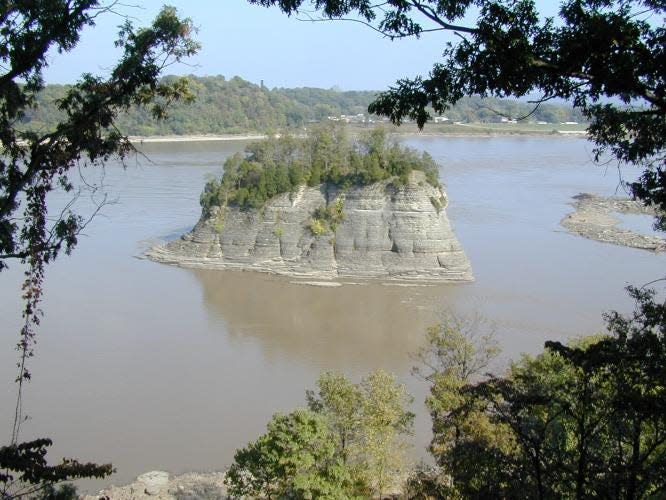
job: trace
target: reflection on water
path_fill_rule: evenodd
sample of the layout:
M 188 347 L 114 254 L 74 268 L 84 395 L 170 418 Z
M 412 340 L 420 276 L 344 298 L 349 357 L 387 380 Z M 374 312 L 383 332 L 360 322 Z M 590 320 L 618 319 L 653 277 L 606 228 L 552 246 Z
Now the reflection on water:
M 246 272 L 192 270 L 203 288 L 203 299 L 210 314 L 218 317 L 226 323 L 230 338 L 249 337 L 258 341 L 268 357 L 284 355 L 294 359 L 304 359 L 321 366 L 334 367 L 341 370 L 368 371 L 379 367 L 401 372 L 408 370 L 410 366 L 406 353 L 415 351 L 421 344 L 426 327 L 436 321 L 435 305 L 445 294 L 455 296 L 461 286 L 395 286 L 366 282 L 335 287 L 326 287 L 296 284 L 282 277 Z
M 632 306 L 622 288 L 628 284 L 643 284 L 663 274 L 666 256 L 601 243 L 569 235 L 558 226 L 574 195 L 583 192 L 613 195 L 618 179 L 591 164 L 586 141 L 566 138 L 411 138 L 407 145 L 428 151 L 443 165 L 439 175 L 448 188 L 450 220 L 473 265 L 475 283 L 421 287 L 386 286 L 372 282 L 325 288 L 290 283 L 288 279 L 246 272 L 213 272 L 176 268 L 134 258 L 150 240 L 173 238 L 193 225 L 199 216 L 198 198 L 207 176 L 219 173 L 225 157 L 243 149 L 244 143 L 190 143 L 142 145 L 151 160 L 127 166 L 108 165 L 104 181 L 110 198 L 119 200 L 89 226 L 72 256 L 59 258 L 48 270 L 44 318 L 25 403 L 32 419 L 24 425 L 24 438 L 50 436 L 56 444 L 52 459 L 65 455 L 114 464 L 119 472 L 109 481 L 121 484 L 148 470 L 160 468 L 174 472 L 223 468 L 232 461 L 234 450 L 259 434 L 274 411 L 286 411 L 304 403 L 304 394 L 322 370 L 340 369 L 355 380 L 380 367 L 394 372 L 416 398 L 416 454 L 424 455 L 431 424 L 422 402 L 428 389 L 410 376 L 411 354 L 419 345 L 424 331 L 444 308 L 461 314 L 479 313 L 497 325 L 497 335 L 507 357 L 541 350 L 544 341 L 603 329 L 602 313 L 610 309 L 631 310 Z M 20 267 L 0 273 L 0 385 L 5 401 L 13 401 L 17 334 L 20 323 Z M 0 431 L 9 429 L 11 404 L 0 413 Z M 83 214 L 91 211 L 81 198 Z M 631 171 L 622 173 L 630 181 Z

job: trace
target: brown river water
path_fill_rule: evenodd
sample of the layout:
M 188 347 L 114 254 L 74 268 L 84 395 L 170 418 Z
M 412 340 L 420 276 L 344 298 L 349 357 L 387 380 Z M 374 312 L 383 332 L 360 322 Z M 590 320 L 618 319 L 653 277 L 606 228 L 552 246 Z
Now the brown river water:
M 103 190 L 113 202 L 90 224 L 71 258 L 63 256 L 48 270 L 44 314 L 35 357 L 30 363 L 34 379 L 25 390 L 25 412 L 31 417 L 23 426 L 23 439 L 49 435 L 55 442 L 51 458 L 67 456 L 114 464 L 118 471 L 111 479 L 83 484 L 88 489 L 127 482 L 142 472 L 159 468 L 173 472 L 222 469 L 231 462 L 234 450 L 260 435 L 273 412 L 289 410 L 304 403 L 304 394 L 322 370 L 340 370 L 356 381 L 377 367 L 394 372 L 415 397 L 414 457 L 424 457 L 431 427 L 423 403 L 428 388 L 410 375 L 411 355 L 421 344 L 425 330 L 445 310 L 460 314 L 481 314 L 494 324 L 504 351 L 498 370 L 522 352 L 537 353 L 545 341 L 603 330 L 602 312 L 613 309 L 629 312 L 633 306 L 622 289 L 629 284 L 642 284 L 664 275 L 666 256 L 587 240 L 567 234 L 558 223 L 569 210 L 570 197 L 580 192 L 616 194 L 619 176 L 613 165 L 594 166 L 590 146 L 584 139 L 551 137 L 457 138 L 414 137 L 402 140 L 411 147 L 427 150 L 439 161 L 450 202 L 448 216 L 472 263 L 476 282 L 462 285 L 408 286 L 361 281 L 334 288 L 307 286 L 285 278 L 246 272 L 201 271 L 166 266 L 137 258 L 151 244 L 178 236 L 189 229 L 199 217 L 198 197 L 207 176 L 220 172 L 225 157 L 245 147 L 243 142 L 160 143 L 142 145 L 145 156 L 129 161 L 126 169 L 110 163 L 102 175 L 84 170 L 87 182 L 105 185 L 93 197 L 99 200 Z M 9 439 L 15 389 L 15 345 L 20 322 L 19 265 L 0 275 L 0 383 L 3 393 L 0 428 Z M 91 211 L 90 193 L 84 193 L 76 204 L 83 213 Z M 66 199 L 56 193 L 52 204 L 61 205 Z M 623 175 L 630 178 L 636 173 L 629 169 Z

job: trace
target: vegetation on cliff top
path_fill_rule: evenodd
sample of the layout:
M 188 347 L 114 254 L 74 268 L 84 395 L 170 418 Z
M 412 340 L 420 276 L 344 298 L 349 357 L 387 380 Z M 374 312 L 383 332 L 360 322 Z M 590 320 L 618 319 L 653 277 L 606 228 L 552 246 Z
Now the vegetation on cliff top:
M 350 140 L 343 126 L 330 124 L 311 127 L 307 137 L 297 137 L 290 135 L 258 141 L 247 146 L 244 154 L 239 153 L 227 159 L 224 164 L 224 172 L 221 178 L 210 180 L 206 185 L 200 199 L 201 205 L 207 212 L 211 207 L 232 205 L 248 208 L 261 208 L 268 199 L 282 193 L 294 192 L 302 185 L 316 186 L 323 182 L 345 187 L 356 185 L 367 185 L 390 178 L 395 185 L 404 185 L 411 170 L 424 171 L 428 184 L 439 186 L 437 165 L 430 155 L 405 148 L 389 140 L 384 129 L 380 127 L 371 130 L 354 141 Z

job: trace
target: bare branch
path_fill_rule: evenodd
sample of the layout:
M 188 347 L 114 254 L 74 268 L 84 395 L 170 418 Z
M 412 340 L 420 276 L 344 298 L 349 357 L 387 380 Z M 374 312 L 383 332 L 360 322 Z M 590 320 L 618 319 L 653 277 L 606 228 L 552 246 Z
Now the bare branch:
M 339 21 L 357 23 L 367 27 L 383 36 L 383 37 L 393 39 L 401 39 L 415 36 L 412 34 L 392 34 L 384 30 L 378 28 L 369 22 L 354 18 L 318 18 L 312 17 L 308 14 L 308 18 L 303 18 L 295 17 L 296 20 L 303 22 L 310 22 L 314 23 Z M 423 29 L 418 33 L 427 33 L 432 32 L 445 31 L 447 28 L 433 28 L 431 29 Z
M 453 31 L 470 34 L 478 34 L 478 29 L 448 23 L 443 19 L 429 6 L 422 4 L 420 0 L 412 0 L 411 4 L 419 11 L 430 20 L 441 26 L 444 30 Z

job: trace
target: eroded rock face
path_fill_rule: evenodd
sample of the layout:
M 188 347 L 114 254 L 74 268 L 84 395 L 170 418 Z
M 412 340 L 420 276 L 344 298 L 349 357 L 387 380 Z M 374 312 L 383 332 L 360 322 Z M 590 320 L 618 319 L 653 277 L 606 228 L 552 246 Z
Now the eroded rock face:
M 297 193 L 280 195 L 268 201 L 262 210 L 245 210 L 234 207 L 214 207 L 208 215 L 203 215 L 192 231 L 177 240 L 150 250 L 146 255 L 156 261 L 194 267 L 251 269 L 295 276 L 326 278 L 347 277 L 410 279 L 446 281 L 469 281 L 473 279 L 470 264 L 452 230 L 446 215 L 447 197 L 442 191 L 426 183 L 422 172 L 413 171 L 406 186 L 396 187 L 387 182 L 343 190 L 337 187 L 323 184 L 317 188 L 301 187 Z M 343 221 L 326 234 L 314 235 L 309 226 L 317 208 L 338 202 L 342 200 Z

